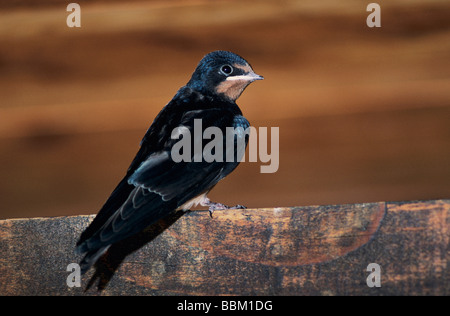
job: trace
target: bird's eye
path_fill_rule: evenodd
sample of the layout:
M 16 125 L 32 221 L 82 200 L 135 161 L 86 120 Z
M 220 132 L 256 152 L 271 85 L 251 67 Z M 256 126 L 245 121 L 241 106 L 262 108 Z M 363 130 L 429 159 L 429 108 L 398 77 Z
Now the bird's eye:
M 223 65 L 220 69 L 221 72 L 227 76 L 231 74 L 233 71 L 233 70 L 232 66 L 228 65 Z

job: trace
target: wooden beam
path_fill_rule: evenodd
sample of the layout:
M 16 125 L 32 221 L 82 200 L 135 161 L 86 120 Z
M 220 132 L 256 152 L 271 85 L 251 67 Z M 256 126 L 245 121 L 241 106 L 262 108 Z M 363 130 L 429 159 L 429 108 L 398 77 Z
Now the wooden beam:
M 442 295 L 449 295 L 450 280 L 448 267 L 449 241 L 450 200 L 422 201 L 341 205 L 217 211 L 211 220 L 207 212 L 191 212 L 184 216 L 176 215 L 165 219 L 138 235 L 112 247 L 95 268 L 82 277 L 80 287 L 68 287 L 66 280 L 73 270 L 67 271 L 67 265 L 78 262 L 82 258 L 73 252 L 77 238 L 94 216 L 84 216 L 1 220 L 0 225 L 0 295 L 158 295 L 227 295 Z M 379 277 L 376 270 L 367 269 L 372 262 L 380 266 Z

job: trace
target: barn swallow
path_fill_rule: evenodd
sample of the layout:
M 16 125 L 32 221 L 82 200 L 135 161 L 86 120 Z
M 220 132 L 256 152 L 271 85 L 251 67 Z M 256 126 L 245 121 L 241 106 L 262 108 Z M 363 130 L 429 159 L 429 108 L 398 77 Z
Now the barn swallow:
M 201 119 L 203 129 L 210 127 L 217 127 L 225 133 L 226 127 L 242 127 L 245 131 L 250 125 L 235 102 L 250 83 L 264 78 L 255 73 L 249 63 L 241 57 L 233 53 L 225 51 L 215 51 L 206 55 L 199 63 L 187 84 L 179 89 L 173 98 L 159 113 L 142 139 L 140 148 L 125 175 L 111 194 L 93 221 L 81 235 L 76 248 L 77 253 L 86 254 L 80 263 L 82 274 L 87 271 L 111 245 L 138 233 L 152 224 L 176 211 L 187 211 L 198 205 L 209 207 L 210 212 L 218 209 L 245 208 L 239 205 L 232 207 L 210 201 L 207 197 L 208 192 L 221 180 L 229 174 L 238 166 L 240 159 L 232 161 L 225 160 L 208 162 L 204 161 L 185 161 L 175 162 L 172 158 L 172 148 L 178 140 L 171 137 L 173 130 L 180 127 L 186 128 L 191 132 L 194 128 L 194 121 Z M 237 133 L 234 137 L 234 147 L 236 147 L 240 137 L 247 147 L 248 134 Z

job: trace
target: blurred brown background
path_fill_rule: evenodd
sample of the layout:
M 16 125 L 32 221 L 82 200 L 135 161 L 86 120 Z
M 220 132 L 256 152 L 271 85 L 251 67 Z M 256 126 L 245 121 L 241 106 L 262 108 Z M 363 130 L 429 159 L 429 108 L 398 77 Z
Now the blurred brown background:
M 0 218 L 32 217 L 96 213 L 125 172 L 138 149 L 140 140 L 158 112 L 187 81 L 198 62 L 209 51 L 221 49 L 234 51 L 250 61 L 256 72 L 267 78 L 250 86 L 237 102 L 253 126 L 278 126 L 280 130 L 280 168 L 274 175 L 259 173 L 260 163 L 244 163 L 212 191 L 210 198 L 228 204 L 241 204 L 251 207 L 265 207 L 444 198 L 450 198 L 450 3 L 446 0 L 400 1 L 380 1 L 382 28 L 366 27 L 366 7 L 371 1 L 350 0 L 298 1 L 77 1 L 81 6 L 81 29 L 67 28 L 66 23 L 68 1 L 53 0 L 41 1 L 19 0 L 0 3 Z

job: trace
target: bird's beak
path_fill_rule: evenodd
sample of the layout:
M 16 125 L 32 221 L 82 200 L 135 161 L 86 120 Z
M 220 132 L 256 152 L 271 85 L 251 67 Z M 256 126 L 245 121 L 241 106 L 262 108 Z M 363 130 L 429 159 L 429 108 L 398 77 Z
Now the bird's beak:
M 252 71 L 244 75 L 235 76 L 231 76 L 226 79 L 228 81 L 234 81 L 238 80 L 247 81 L 250 83 L 257 80 L 262 80 L 265 78 L 261 76 Z
M 250 77 L 252 82 L 258 80 L 263 80 L 264 78 L 264 77 L 257 74 L 253 72 L 252 72 L 248 74 Z

